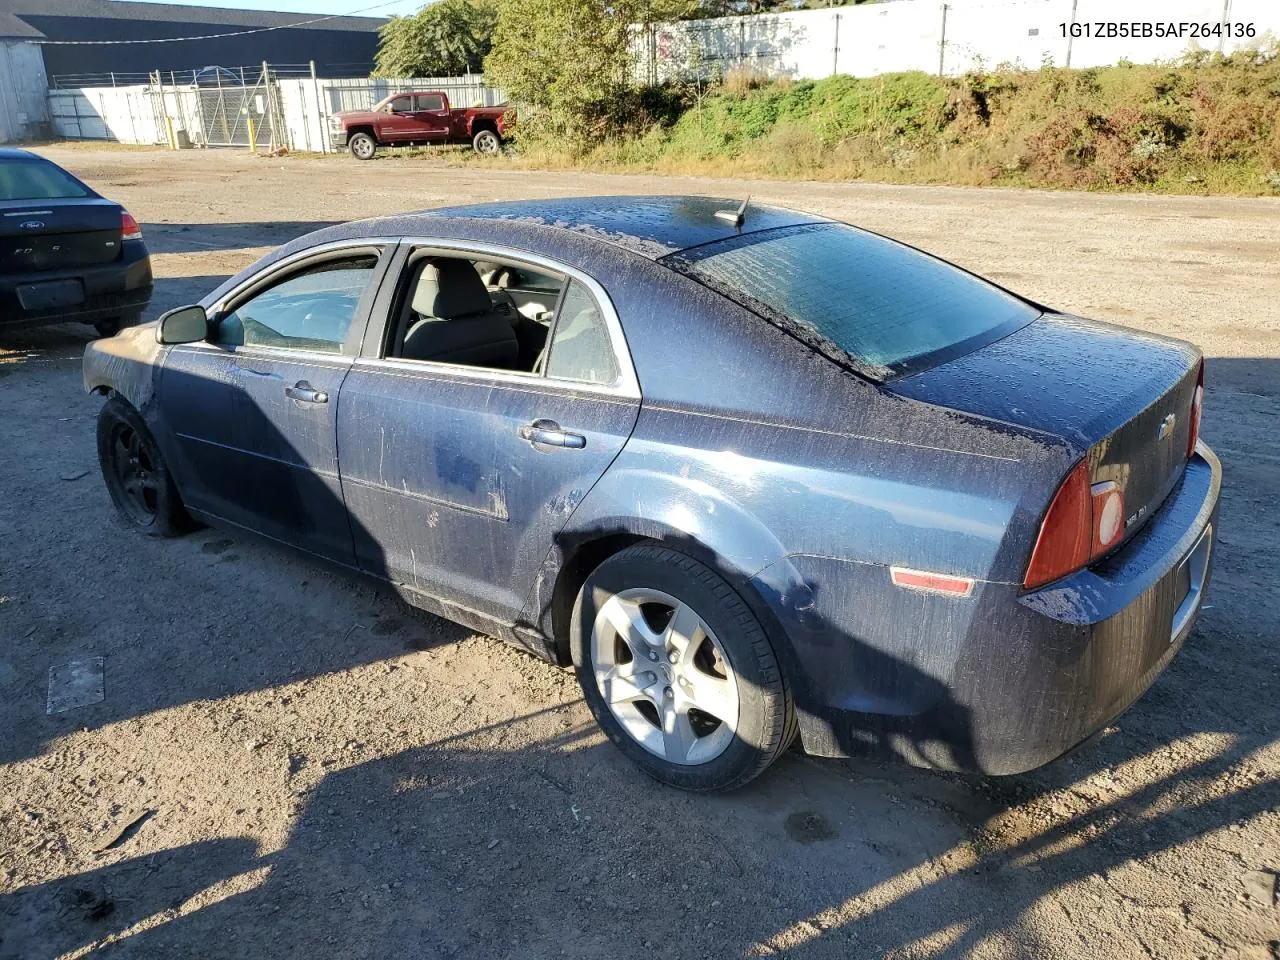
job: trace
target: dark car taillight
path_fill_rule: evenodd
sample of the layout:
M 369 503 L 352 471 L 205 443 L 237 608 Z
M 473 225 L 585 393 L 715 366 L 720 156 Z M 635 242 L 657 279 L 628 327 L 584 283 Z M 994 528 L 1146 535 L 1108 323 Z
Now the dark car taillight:
M 127 211 L 122 210 L 121 220 L 122 240 L 133 240 L 142 238 L 142 231 L 136 219 Z
M 1060 485 L 1045 515 L 1024 579 L 1024 587 L 1032 589 L 1069 575 L 1102 556 L 1122 539 L 1125 527 L 1123 487 L 1111 480 L 1091 485 L 1087 459 L 1082 459 L 1070 472 Z
M 1190 422 L 1187 451 L 1188 459 L 1193 456 L 1198 439 L 1201 424 L 1204 388 L 1204 363 L 1201 359 L 1199 370 L 1197 385 L 1193 395 L 1190 416 Z

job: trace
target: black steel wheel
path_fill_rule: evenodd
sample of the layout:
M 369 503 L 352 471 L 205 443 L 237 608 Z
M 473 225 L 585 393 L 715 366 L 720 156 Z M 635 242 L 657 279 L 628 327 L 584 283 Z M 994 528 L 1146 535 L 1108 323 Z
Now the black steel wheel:
M 192 526 L 165 462 L 153 437 L 138 413 L 121 397 L 111 397 L 104 406 L 98 418 L 97 441 L 100 464 L 105 482 L 118 514 L 125 523 L 148 536 L 173 537 L 185 532 Z

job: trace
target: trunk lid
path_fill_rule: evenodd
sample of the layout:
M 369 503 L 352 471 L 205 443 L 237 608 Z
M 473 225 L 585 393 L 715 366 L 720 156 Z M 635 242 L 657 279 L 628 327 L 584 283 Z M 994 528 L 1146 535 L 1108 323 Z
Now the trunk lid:
M 1115 481 L 1124 491 L 1125 529 L 1121 544 L 1136 532 L 1173 489 L 1185 469 L 1191 410 L 1201 354 L 1190 344 L 1096 321 L 1049 313 L 1005 338 L 958 359 L 885 384 L 892 393 L 1062 438 L 1088 455 L 1092 483 Z
M 113 262 L 120 256 L 122 239 L 122 209 L 119 204 L 100 198 L 0 201 L 0 273 L 26 273 Z

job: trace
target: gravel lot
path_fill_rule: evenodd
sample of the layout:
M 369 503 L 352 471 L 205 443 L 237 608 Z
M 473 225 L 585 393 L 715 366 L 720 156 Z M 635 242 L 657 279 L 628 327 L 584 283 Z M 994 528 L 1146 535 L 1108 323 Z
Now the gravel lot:
M 455 202 L 549 195 L 659 192 L 745 195 L 834 215 L 913 242 L 1058 307 L 1196 341 L 1210 358 L 1204 434 L 1227 470 L 1215 582 L 1195 635 L 1154 688 L 1099 741 L 1040 772 L 999 781 L 944 775 L 860 759 L 842 763 L 791 755 L 747 790 L 723 797 L 690 796 L 649 783 L 597 734 L 571 676 L 492 640 L 408 609 L 386 591 L 279 550 L 209 530 L 173 542 L 148 542 L 115 524 L 93 451 L 97 399 L 80 393 L 79 358 L 88 330 L 72 326 L 0 335 L 0 913 L 0 959 L 105 954 L 124 957 L 800 957 L 1272 958 L 1280 955 L 1274 871 L 1280 870 L 1280 596 L 1280 441 L 1280 202 L 534 173 L 498 163 L 449 167 L 437 159 L 257 158 L 242 154 L 57 147 L 43 151 L 128 207 L 143 222 L 160 278 L 153 312 L 191 300 L 269 248 L 326 222 Z M 92 657 L 105 658 L 105 701 L 47 716 L 49 668 Z

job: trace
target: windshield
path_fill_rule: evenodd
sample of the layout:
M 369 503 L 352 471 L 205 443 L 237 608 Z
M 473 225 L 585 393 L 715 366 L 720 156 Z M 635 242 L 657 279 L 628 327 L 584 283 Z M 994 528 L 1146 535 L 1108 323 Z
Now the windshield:
M 86 197 L 90 195 L 83 185 L 54 164 L 39 159 L 21 160 L 10 159 L 0 163 L 0 200 L 42 200 Z
M 878 380 L 920 370 L 991 343 L 1040 316 L 1040 311 L 1011 294 L 956 267 L 897 242 L 841 224 L 817 224 L 766 231 L 708 244 L 668 258 L 664 262 L 776 323 L 810 345 Z

